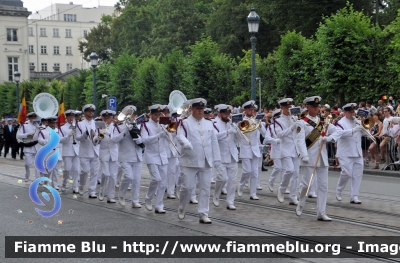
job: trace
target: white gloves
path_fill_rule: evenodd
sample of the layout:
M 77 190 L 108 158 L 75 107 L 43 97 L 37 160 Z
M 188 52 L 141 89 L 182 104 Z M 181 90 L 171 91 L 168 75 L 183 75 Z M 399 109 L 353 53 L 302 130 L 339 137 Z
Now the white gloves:
M 214 168 L 217 168 L 221 166 L 221 161 L 214 161 L 213 164 Z
M 327 143 L 332 141 L 332 137 L 330 136 L 325 136 L 321 138 L 321 141 L 327 142 Z
M 302 156 L 302 161 L 306 163 L 310 162 L 309 161 L 309 157 L 308 156 L 304 156 L 303 158 Z
M 292 124 L 291 129 L 293 132 L 297 127 L 297 123 L 296 122 Z
M 186 144 L 182 147 L 185 149 L 193 150 L 193 148 L 192 144 L 188 143 L 189 144 Z
M 359 125 L 357 125 L 357 126 L 353 128 L 353 133 L 355 133 L 359 131 L 361 131 L 359 132 L 363 131 L 363 127 Z
M 73 136 L 74 134 L 74 130 L 72 129 L 68 131 L 68 136 Z
M 84 138 L 87 139 L 89 135 L 89 133 L 87 130 L 83 135 Z
M 275 139 L 275 143 L 278 145 L 280 145 L 281 141 L 280 139 Z
M 163 131 L 162 131 L 158 133 L 157 136 L 159 139 L 160 139 L 166 136 L 166 133 Z
M 235 134 L 236 132 L 236 128 L 232 127 L 228 130 L 228 134 Z
M 133 126 L 132 124 L 128 124 L 126 125 L 129 131 L 132 130 Z

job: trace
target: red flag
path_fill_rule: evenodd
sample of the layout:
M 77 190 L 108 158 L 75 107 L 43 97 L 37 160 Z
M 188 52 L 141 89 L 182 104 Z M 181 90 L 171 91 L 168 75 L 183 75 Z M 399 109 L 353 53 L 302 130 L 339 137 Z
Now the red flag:
M 64 111 L 65 113 L 64 104 L 64 91 L 63 89 L 61 99 L 59 107 L 58 116 L 58 125 L 59 127 L 64 124 L 65 124 L 65 116 Z
M 18 123 L 24 123 L 26 122 L 26 118 L 27 112 L 26 106 L 25 89 L 23 89 L 23 92 L 21 101 L 18 114 Z

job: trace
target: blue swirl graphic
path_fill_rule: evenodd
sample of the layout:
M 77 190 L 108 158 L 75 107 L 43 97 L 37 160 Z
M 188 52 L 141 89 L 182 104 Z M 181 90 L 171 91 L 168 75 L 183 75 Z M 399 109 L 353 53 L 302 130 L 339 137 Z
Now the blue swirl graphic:
M 58 135 L 54 130 L 49 128 L 50 139 L 48 143 L 41 148 L 37 153 L 35 159 L 35 167 L 41 172 L 47 174 L 51 173 L 50 172 L 55 166 L 58 160 L 59 154 L 59 149 L 55 149 L 59 143 L 60 139 Z M 52 153 L 48 158 L 46 163 L 46 156 L 50 154 L 51 152 Z
M 61 207 L 61 198 L 57 190 L 56 191 L 53 187 L 46 185 L 42 185 L 49 190 L 54 198 L 54 208 L 50 211 L 44 211 L 37 208 L 34 209 L 42 216 L 45 217 L 50 217 L 58 213 Z M 45 205 L 40 199 L 37 193 L 37 190 L 40 182 L 45 181 L 51 182 L 50 178 L 45 177 L 41 177 L 41 178 L 36 179 L 31 185 L 29 189 L 29 194 L 32 201 L 36 204 L 41 206 L 45 206 Z M 51 200 L 50 199 L 49 195 L 45 192 L 42 192 L 42 197 L 47 201 Z

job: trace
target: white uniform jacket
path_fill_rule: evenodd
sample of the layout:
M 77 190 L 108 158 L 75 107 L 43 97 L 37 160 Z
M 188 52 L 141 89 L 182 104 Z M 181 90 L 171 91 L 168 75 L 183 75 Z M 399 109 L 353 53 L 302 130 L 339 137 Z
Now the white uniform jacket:
M 65 157 L 69 156 L 70 157 L 78 156 L 79 154 L 79 143 L 80 142 L 75 139 L 76 143 L 74 146 L 73 141 L 73 136 L 69 136 L 69 135 L 72 131 L 73 130 L 69 128 L 73 125 L 66 123 L 60 127 L 60 134 L 59 132 L 60 137 L 60 141 L 63 145 L 62 150 L 62 156 Z
M 104 134 L 104 139 L 100 141 L 100 157 L 99 155 L 100 160 L 106 162 L 111 160 L 112 161 L 118 161 L 118 143 L 112 140 L 113 135 L 114 125 L 112 122 L 106 129 L 109 133 L 110 134 Z
M 184 167 L 206 168 L 206 160 L 210 167 L 213 167 L 214 162 L 221 161 L 220 151 L 215 129 L 212 122 L 203 118 L 199 121 L 192 116 L 190 116 L 186 119 L 182 120 L 178 128 L 177 135 L 177 140 L 182 146 L 180 161 L 180 165 Z M 192 145 L 193 149 L 184 148 L 188 145 Z
M 232 161 L 232 157 L 237 163 L 238 161 L 238 150 L 236 146 L 236 140 L 238 140 L 238 135 L 237 131 L 232 125 L 231 121 L 227 123 L 222 121 L 220 118 L 216 118 L 216 122 L 214 123 L 214 127 L 218 133 L 217 132 L 217 136 L 220 152 L 221 158 L 221 162 L 224 163 L 231 163 Z M 228 134 L 228 131 L 230 128 L 234 128 L 236 133 Z
M 163 165 L 168 164 L 167 149 L 168 145 L 166 143 L 167 138 L 158 138 L 157 134 L 160 132 L 164 132 L 160 124 L 155 122 L 151 118 L 149 121 L 142 124 L 141 127 L 141 135 L 145 148 L 144 156 L 143 161 L 146 164 L 150 164 Z
M 273 124 L 271 124 L 266 127 L 266 131 L 267 131 L 264 137 L 264 141 L 263 144 L 271 144 L 270 158 L 274 159 L 277 158 L 281 158 L 281 153 L 280 151 L 281 147 L 279 138 L 278 140 L 274 130 Z
M 353 132 L 353 129 L 356 125 L 355 121 L 347 119 L 348 118 L 344 117 L 338 121 L 338 129 L 341 133 L 340 138 L 337 143 L 337 151 L 336 156 L 340 158 L 353 157 L 362 157 L 361 138 L 363 134 L 361 131 Z
M 280 158 L 288 157 L 292 157 L 293 158 L 298 156 L 298 151 L 297 146 L 294 139 L 296 135 L 296 131 L 291 129 L 292 125 L 296 122 L 297 122 L 297 118 L 293 119 L 291 115 L 287 116 L 283 114 L 281 114 L 276 120 L 275 118 L 274 126 L 274 130 L 277 137 L 281 140 L 280 145 L 281 154 Z
M 28 121 L 26 122 L 20 126 L 17 132 L 17 139 L 23 139 L 28 138 L 26 137 L 36 131 L 33 141 L 38 140 L 38 138 L 39 132 L 35 130 L 37 129 L 36 128 L 30 121 Z M 31 153 L 35 154 L 40 148 L 39 144 L 34 145 L 36 146 L 28 147 L 24 147 L 24 153 Z
M 241 135 L 239 133 L 240 143 L 240 158 L 253 158 L 253 154 L 257 157 L 261 157 L 260 148 L 259 146 L 260 142 L 260 131 L 263 127 L 261 125 L 261 128 L 255 130 Z M 251 146 L 244 137 L 244 136 L 248 138 L 250 140 Z M 248 119 L 245 115 L 243 119 L 244 120 Z
M 98 141 L 91 140 L 94 139 L 97 135 L 99 130 L 96 129 L 94 120 L 89 121 L 85 119 L 77 123 L 76 124 L 77 128 L 76 129 L 76 140 L 80 141 L 79 148 L 79 157 L 90 158 L 98 157 L 99 155 L 99 146 Z M 91 130 L 94 130 L 94 135 L 92 139 Z M 87 137 L 86 132 L 87 130 L 89 134 Z
M 118 160 L 120 163 L 127 162 L 142 162 L 143 159 L 142 154 L 142 149 L 137 145 L 141 143 L 143 139 L 139 138 L 134 141 L 130 135 L 126 125 L 123 123 L 118 125 L 114 125 L 113 134 L 111 138 L 114 142 L 118 143 Z
M 307 157 L 309 158 L 309 162 L 305 162 L 301 161 L 301 166 L 314 166 L 316 162 L 320 147 L 322 142 L 320 137 L 308 150 L 306 144 L 305 139 L 310 132 L 315 128 L 303 120 L 299 120 L 297 124 L 296 135 L 296 143 L 300 154 L 300 158 Z M 322 148 L 320 159 L 316 167 L 324 167 L 329 166 L 328 160 L 326 143 L 325 142 Z M 340 132 L 333 124 L 329 124 L 327 135 L 335 141 L 340 137 Z M 313 121 L 318 125 L 320 121 L 319 117 L 312 118 L 314 117 L 306 116 Z M 325 132 L 325 126 L 324 129 Z

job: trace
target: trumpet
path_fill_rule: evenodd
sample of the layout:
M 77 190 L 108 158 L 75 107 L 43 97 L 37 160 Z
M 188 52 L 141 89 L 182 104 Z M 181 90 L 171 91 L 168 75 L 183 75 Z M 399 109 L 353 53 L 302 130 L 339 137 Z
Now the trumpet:
M 373 118 L 374 117 L 361 118 L 361 120 L 356 119 L 358 118 L 353 117 L 353 122 L 354 120 L 356 124 L 361 126 L 370 139 L 376 144 L 377 142 L 375 138 L 369 131 L 369 129 L 370 129 L 374 126 L 375 122 Z
M 110 124 L 106 124 L 106 127 L 100 130 L 100 134 L 99 132 L 98 137 L 99 140 L 103 140 L 105 137 L 105 133 L 108 128 Z

